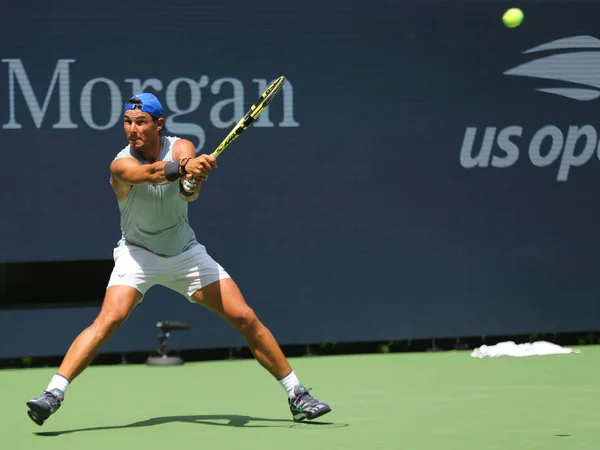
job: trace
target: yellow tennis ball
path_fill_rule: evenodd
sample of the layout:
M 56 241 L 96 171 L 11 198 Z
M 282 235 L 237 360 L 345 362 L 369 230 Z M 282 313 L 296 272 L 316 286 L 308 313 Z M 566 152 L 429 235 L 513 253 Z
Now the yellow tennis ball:
M 520 25 L 524 18 L 524 14 L 520 8 L 509 8 L 504 14 L 502 18 L 504 25 L 509 28 L 514 28 Z

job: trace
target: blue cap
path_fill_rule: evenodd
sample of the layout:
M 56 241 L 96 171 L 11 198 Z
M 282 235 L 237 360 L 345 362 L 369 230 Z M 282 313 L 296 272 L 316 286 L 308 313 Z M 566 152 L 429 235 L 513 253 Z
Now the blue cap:
M 149 114 L 157 118 L 162 118 L 164 113 L 163 112 L 163 108 L 160 102 L 157 97 L 150 93 L 141 93 L 135 95 L 129 99 L 125 105 L 124 111 L 136 109 L 140 110 Z

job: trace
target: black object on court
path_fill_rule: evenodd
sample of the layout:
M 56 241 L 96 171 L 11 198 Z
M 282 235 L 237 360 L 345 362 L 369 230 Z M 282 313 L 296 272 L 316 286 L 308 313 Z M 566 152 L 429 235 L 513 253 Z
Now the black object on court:
M 146 362 L 147 365 L 156 366 L 164 366 L 181 365 L 185 362 L 178 356 L 169 356 L 167 349 L 167 341 L 172 331 L 179 330 L 187 330 L 191 327 L 187 323 L 174 321 L 162 321 L 155 324 L 160 330 L 158 337 L 159 341 L 158 356 L 149 356 Z

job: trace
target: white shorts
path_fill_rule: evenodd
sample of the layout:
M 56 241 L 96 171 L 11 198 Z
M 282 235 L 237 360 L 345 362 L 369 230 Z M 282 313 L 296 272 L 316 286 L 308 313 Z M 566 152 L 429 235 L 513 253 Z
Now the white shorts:
M 208 254 L 204 246 L 200 244 L 196 245 L 179 255 L 171 257 L 161 257 L 145 249 L 127 244 L 118 246 L 113 250 L 115 264 L 107 286 L 120 285 L 130 286 L 136 289 L 143 295 L 153 286 L 158 284 L 176 291 L 192 302 L 191 296 L 198 290 L 216 281 L 229 277 L 228 273 L 215 261 Z

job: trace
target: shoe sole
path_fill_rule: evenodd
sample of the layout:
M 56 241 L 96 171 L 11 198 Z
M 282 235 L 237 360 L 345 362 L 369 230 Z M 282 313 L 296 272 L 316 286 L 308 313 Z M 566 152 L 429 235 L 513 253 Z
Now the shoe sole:
M 301 422 L 302 421 L 306 418 L 306 414 L 305 413 L 301 413 L 299 414 L 293 415 L 293 420 L 297 422 Z
M 331 407 L 326 409 L 323 409 L 319 411 L 310 417 L 309 416 L 308 418 L 306 413 L 300 413 L 293 416 L 294 421 L 299 422 L 306 420 L 313 420 L 318 418 L 332 411 Z
M 29 409 L 27 413 L 31 420 L 39 426 L 43 425 L 45 421 L 50 415 L 46 410 L 41 407 L 36 403 L 32 401 L 26 403 Z

